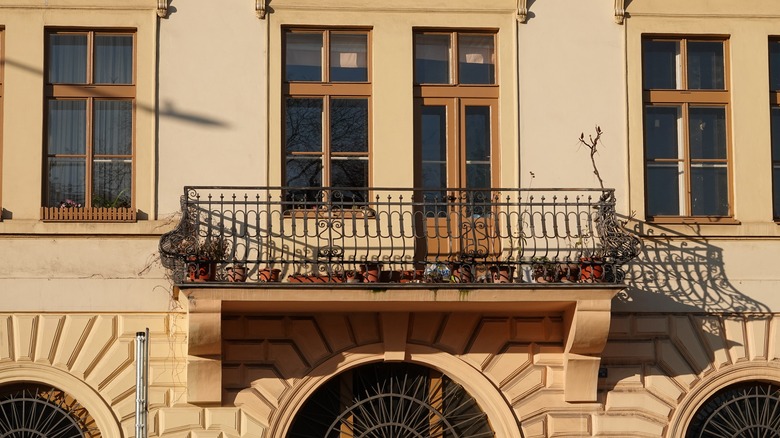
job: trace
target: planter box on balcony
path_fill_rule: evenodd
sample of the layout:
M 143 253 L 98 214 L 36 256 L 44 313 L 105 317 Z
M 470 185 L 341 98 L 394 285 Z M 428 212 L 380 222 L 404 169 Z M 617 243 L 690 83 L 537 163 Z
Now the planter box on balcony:
M 41 207 L 41 218 L 43 221 L 74 222 L 136 222 L 136 211 L 130 208 L 96 208 L 72 207 L 68 208 L 52 207 Z

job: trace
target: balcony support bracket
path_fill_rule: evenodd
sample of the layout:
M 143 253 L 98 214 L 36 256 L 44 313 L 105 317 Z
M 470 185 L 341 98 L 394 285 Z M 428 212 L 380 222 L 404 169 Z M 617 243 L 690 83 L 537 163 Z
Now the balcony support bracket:
M 571 309 L 565 313 L 568 331 L 567 335 L 564 359 L 565 385 L 565 398 L 567 402 L 597 402 L 598 373 L 601 354 L 607 342 L 609 331 L 611 315 L 611 300 L 581 300 L 576 303 L 575 308 Z

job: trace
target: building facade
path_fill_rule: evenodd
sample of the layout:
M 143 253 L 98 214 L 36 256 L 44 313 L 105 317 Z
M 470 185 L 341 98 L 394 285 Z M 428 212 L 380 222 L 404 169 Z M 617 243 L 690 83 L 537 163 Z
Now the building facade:
M 769 267 L 780 237 L 780 7 L 773 1 L 526 0 L 361 2 L 350 0 L 207 1 L 0 0 L 0 256 L 5 268 L 0 273 L 0 430 L 110 437 L 136 436 L 136 333 L 150 328 L 149 437 L 348 437 L 352 436 L 509 437 L 597 436 L 648 437 L 750 436 L 753 431 L 780 429 L 780 327 L 777 320 L 779 275 Z

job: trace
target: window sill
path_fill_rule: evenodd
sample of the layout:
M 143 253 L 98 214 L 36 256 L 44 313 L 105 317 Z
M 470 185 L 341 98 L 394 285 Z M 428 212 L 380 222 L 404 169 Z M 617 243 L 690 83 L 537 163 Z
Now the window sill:
M 688 217 L 666 216 L 657 216 L 655 217 L 648 217 L 647 222 L 655 224 L 690 224 L 705 225 L 709 224 L 716 225 L 741 225 L 741 222 L 731 217 Z
M 41 207 L 41 220 L 45 222 L 136 222 L 136 210 L 129 208 L 70 208 L 48 207 Z

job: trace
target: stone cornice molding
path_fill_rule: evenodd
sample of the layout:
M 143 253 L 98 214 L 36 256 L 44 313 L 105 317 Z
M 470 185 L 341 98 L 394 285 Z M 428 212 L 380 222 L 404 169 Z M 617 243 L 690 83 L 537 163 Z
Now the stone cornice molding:
M 625 4 L 625 0 L 615 0 L 614 12 L 615 16 L 615 23 L 622 25 L 624 21 L 626 15 Z

